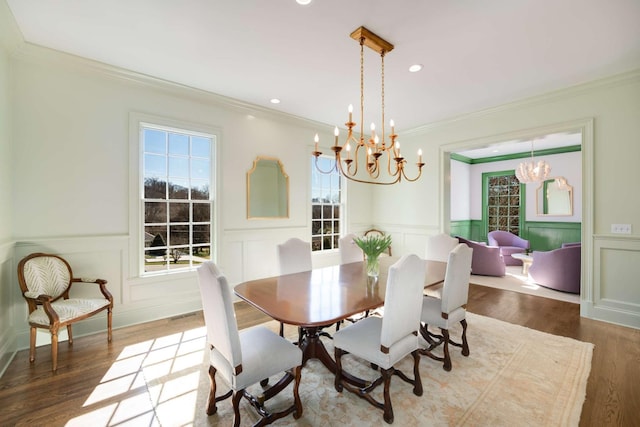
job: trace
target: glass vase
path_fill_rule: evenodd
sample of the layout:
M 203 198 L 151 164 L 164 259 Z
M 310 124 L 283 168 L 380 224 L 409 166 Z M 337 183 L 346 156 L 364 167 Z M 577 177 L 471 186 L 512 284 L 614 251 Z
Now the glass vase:
M 366 259 L 366 265 L 367 275 L 370 277 L 375 277 L 377 278 L 379 274 L 379 257 L 377 256 L 367 256 Z

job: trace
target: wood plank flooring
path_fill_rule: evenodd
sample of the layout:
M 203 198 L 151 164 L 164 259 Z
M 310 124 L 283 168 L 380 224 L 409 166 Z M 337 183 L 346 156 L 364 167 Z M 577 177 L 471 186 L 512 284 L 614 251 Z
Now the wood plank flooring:
M 116 366 L 124 351 L 132 345 L 203 326 L 201 312 L 114 330 L 114 341 L 108 346 L 105 333 L 75 339 L 72 349 L 65 342 L 60 344 L 58 374 L 50 373 L 50 355 L 48 346 L 38 348 L 36 362 L 30 365 L 27 349 L 18 353 L 0 381 L 0 426 L 63 426 L 85 412 L 95 390 L 105 375 Z M 595 344 L 591 371 L 587 387 L 587 395 L 579 426 L 640 426 L 640 330 L 632 329 L 579 317 L 579 305 L 476 285 L 470 285 L 468 310 L 472 312 L 557 335 L 565 336 Z M 237 303 L 236 310 L 239 327 L 247 327 L 269 320 L 266 316 L 244 303 Z M 123 410 L 123 399 L 132 402 L 146 392 L 132 380 L 126 392 L 100 402 L 101 406 L 112 404 Z M 142 425 L 133 421 L 132 425 Z

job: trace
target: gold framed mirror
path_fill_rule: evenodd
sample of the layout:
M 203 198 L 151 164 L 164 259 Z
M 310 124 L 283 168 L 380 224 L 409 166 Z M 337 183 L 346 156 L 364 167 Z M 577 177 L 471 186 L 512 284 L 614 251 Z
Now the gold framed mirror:
M 289 177 L 285 172 L 282 164 L 279 159 L 270 157 L 258 156 L 254 161 L 252 167 L 247 173 L 247 219 L 268 219 L 289 218 Z
M 569 185 L 564 177 L 556 177 L 542 182 L 536 191 L 536 208 L 538 216 L 568 216 L 573 215 L 573 187 Z

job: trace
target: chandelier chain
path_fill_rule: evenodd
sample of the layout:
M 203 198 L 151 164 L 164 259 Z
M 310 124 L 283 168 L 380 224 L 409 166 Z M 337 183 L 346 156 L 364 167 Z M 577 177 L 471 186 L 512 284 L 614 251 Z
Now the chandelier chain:
M 317 170 L 322 173 L 337 172 L 349 180 L 368 184 L 389 185 L 397 183 L 403 179 L 410 182 L 416 181 L 422 175 L 422 168 L 425 164 L 422 160 L 422 150 L 418 150 L 417 175 L 412 178 L 407 177 L 405 170 L 406 161 L 400 152 L 400 147 L 396 140 L 397 136 L 394 131 L 394 121 L 390 121 L 389 141 L 386 141 L 385 112 L 385 54 L 392 50 L 395 46 L 361 26 L 350 34 L 353 39 L 359 41 L 360 47 L 360 134 L 358 140 L 353 131 L 357 124 L 353 122 L 352 117 L 353 106 L 349 105 L 349 119 L 345 124 L 347 128 L 347 138 L 343 145 L 339 144 L 339 130 L 337 125 L 334 130 L 335 142 L 330 148 L 334 152 L 335 160 L 330 170 L 321 170 L 318 160 L 322 153 L 318 147 L 319 139 L 317 133 L 314 138 L 315 148 L 312 154 L 315 158 L 315 165 Z M 379 135 L 375 131 L 375 123 L 371 124 L 371 137 L 365 137 L 364 116 L 364 49 L 365 45 L 380 54 L 381 60 L 381 114 L 382 122 Z M 377 180 L 384 169 L 384 162 L 386 157 L 388 176 L 386 180 Z M 358 168 L 363 155 L 362 167 L 365 173 L 359 175 Z
M 382 115 L 381 120 L 382 118 L 381 125 L 381 139 L 384 147 L 385 141 L 385 78 L 384 69 L 385 71 L 384 62 L 385 53 L 384 50 L 381 54 L 381 103 Z
M 360 113 L 361 111 L 360 120 L 360 138 L 362 142 L 364 135 L 364 46 L 365 38 L 361 36 L 360 43 Z

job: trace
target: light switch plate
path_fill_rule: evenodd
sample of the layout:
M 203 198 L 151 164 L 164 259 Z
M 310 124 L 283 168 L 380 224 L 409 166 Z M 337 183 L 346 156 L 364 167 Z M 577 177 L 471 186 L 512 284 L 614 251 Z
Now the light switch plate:
M 615 234 L 631 234 L 631 224 L 612 224 L 611 227 L 611 232 Z

